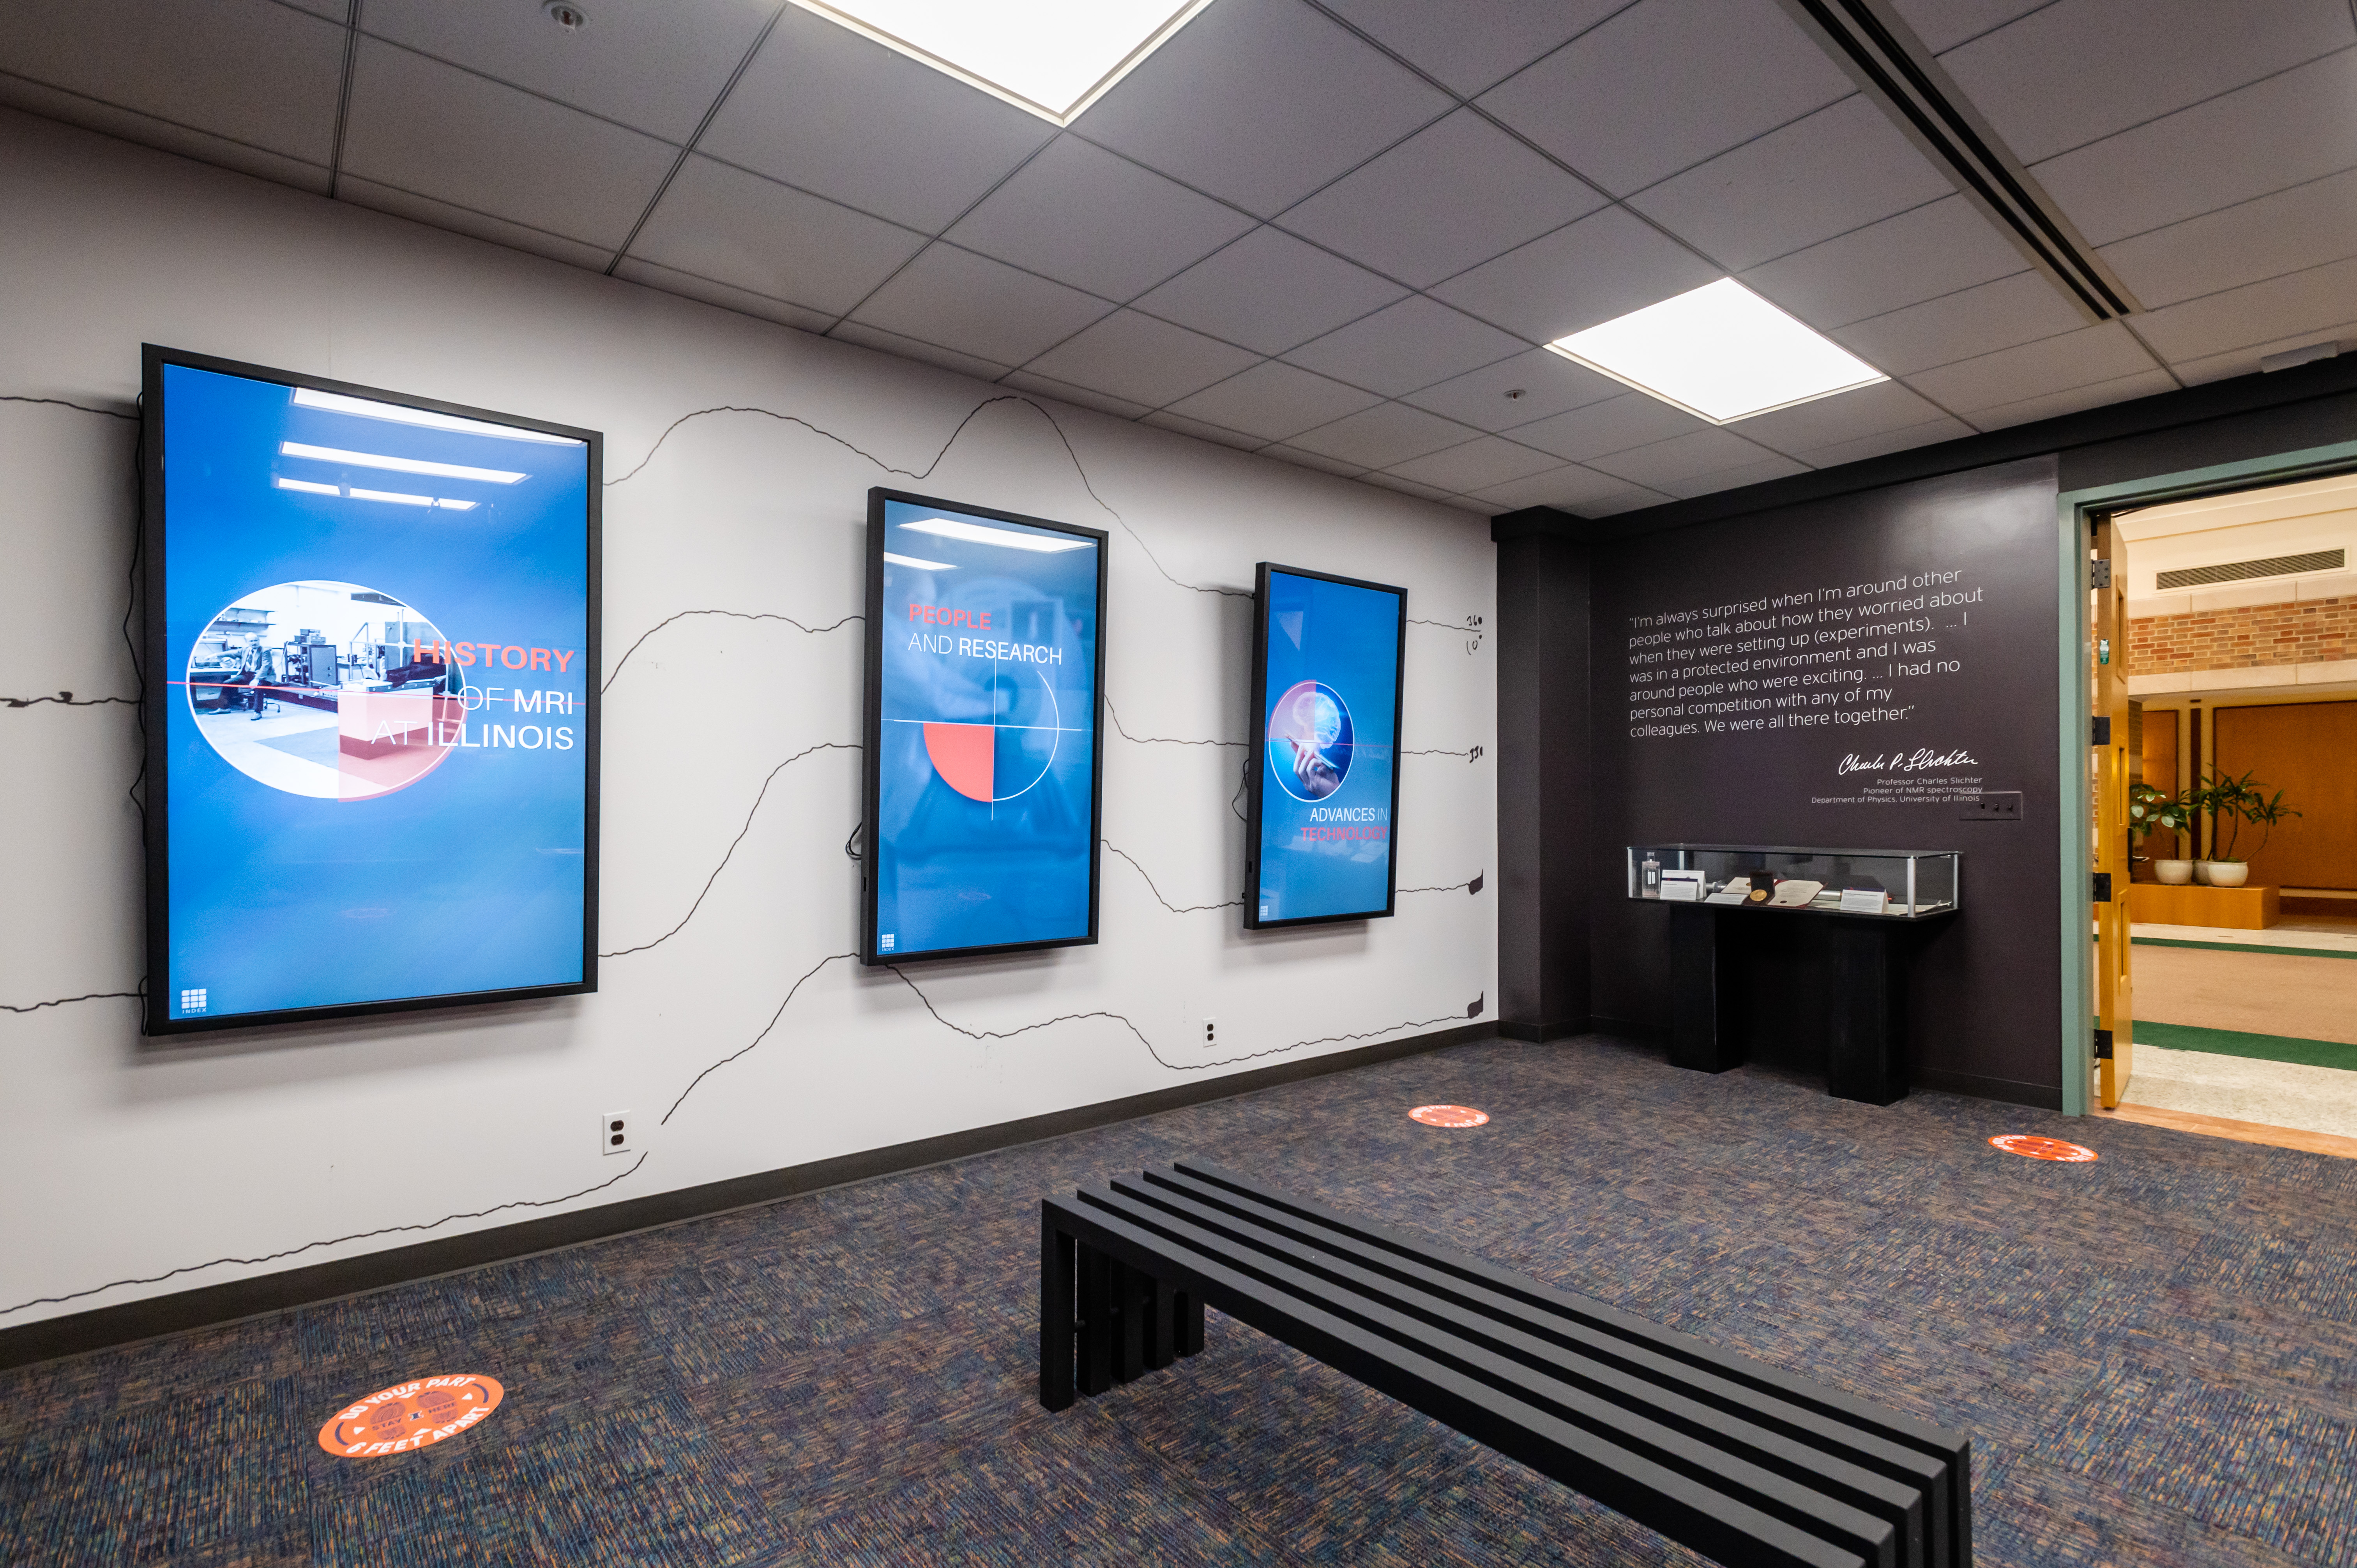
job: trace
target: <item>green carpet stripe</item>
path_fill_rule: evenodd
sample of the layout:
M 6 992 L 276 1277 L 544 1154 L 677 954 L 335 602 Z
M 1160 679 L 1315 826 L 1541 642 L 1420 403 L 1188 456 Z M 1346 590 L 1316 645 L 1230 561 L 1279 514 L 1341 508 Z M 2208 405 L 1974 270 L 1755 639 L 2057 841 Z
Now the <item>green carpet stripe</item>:
M 2135 1042 L 2169 1049 L 2184 1050 L 2317 1066 L 2357 1071 L 2357 1044 L 2230 1031 L 2136 1019 L 2134 1026 Z
M 2357 960 L 2357 950 L 2213 942 L 2169 939 L 2132 938 L 2134 945 L 2351 960 Z

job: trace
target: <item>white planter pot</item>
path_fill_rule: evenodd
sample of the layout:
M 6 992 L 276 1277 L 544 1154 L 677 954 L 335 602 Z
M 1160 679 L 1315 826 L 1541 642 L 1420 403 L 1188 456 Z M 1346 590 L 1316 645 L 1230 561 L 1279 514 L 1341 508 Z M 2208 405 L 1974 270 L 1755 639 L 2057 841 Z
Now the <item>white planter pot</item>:
M 2247 863 L 2229 861 L 2212 861 L 2203 864 L 2207 874 L 2205 879 L 2211 886 L 2222 887 L 2241 887 L 2246 884 L 2249 870 Z
M 2173 859 L 2158 859 L 2152 862 L 2156 880 L 2160 884 L 2171 886 L 2185 886 L 2191 882 L 2195 865 L 2191 860 Z

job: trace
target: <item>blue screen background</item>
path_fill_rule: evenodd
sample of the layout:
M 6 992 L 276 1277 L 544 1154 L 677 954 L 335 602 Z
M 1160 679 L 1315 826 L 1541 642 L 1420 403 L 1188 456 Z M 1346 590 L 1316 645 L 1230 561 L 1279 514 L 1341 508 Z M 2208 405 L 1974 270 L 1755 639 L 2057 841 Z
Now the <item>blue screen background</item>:
M 876 852 L 877 903 L 870 950 L 878 960 L 979 947 L 1087 940 L 1096 827 L 1093 822 L 1099 543 L 1081 536 L 886 499 Z M 958 790 L 943 775 L 928 746 L 926 724 L 951 725 L 988 761 L 986 800 Z M 938 517 L 1082 546 L 1043 553 L 933 535 L 906 526 Z M 995 657 L 991 643 L 1016 643 L 1034 658 Z M 893 555 L 949 568 L 941 571 L 895 563 Z
M 1271 921 L 1383 913 L 1391 898 L 1392 827 L 1402 595 L 1272 570 L 1268 574 L 1265 685 L 1260 695 L 1261 810 L 1258 918 Z M 1283 769 L 1287 748 L 1268 744 L 1269 729 L 1286 693 L 1304 682 L 1317 682 L 1347 709 L 1351 760 L 1340 784 L 1321 799 L 1303 800 L 1287 790 L 1300 780 Z
M 284 385 L 167 364 L 164 369 L 167 669 L 149 672 L 167 714 L 170 940 L 162 985 L 172 1018 L 370 1003 L 579 983 L 583 977 L 587 702 L 596 696 L 588 659 L 587 446 L 511 440 L 297 406 Z M 357 583 L 403 601 L 451 640 L 575 650 L 566 671 L 467 668 L 467 742 L 415 783 L 382 797 L 351 800 L 309 798 L 269 787 L 228 764 L 200 733 L 184 685 L 192 647 L 221 610 L 271 585 L 308 579 Z M 335 480 L 335 466 L 279 454 L 282 441 L 529 474 L 512 486 L 352 468 L 342 475 L 351 485 L 476 499 L 465 513 L 274 489 L 276 477 Z M 532 691 L 565 693 L 571 750 L 483 747 L 488 724 L 535 723 L 542 715 L 512 713 L 513 691 L 526 682 Z M 202 1008 L 182 1006 L 182 992 L 204 990 Z

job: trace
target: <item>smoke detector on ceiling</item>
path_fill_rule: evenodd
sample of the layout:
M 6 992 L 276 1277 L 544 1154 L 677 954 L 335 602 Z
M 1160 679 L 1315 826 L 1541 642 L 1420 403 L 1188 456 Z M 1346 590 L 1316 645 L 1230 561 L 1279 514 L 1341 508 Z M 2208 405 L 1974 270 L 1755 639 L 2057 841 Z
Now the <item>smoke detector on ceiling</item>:
M 562 29 L 568 33 L 577 33 L 587 27 L 587 17 L 586 12 L 569 0 L 544 0 L 543 9 L 544 14 Z

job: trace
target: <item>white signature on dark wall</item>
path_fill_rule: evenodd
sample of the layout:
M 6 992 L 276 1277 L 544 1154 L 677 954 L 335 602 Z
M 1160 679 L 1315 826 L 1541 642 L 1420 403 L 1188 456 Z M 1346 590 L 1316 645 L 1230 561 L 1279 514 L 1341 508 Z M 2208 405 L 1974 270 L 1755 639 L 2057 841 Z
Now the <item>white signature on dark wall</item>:
M 1863 759 L 1855 753 L 1846 754 L 1837 767 L 1838 776 L 1859 772 L 1904 773 L 1962 766 L 1976 766 L 1976 760 L 1964 749 L 1943 751 L 1933 747 L 1918 747 L 1910 753 L 1889 753 Z

